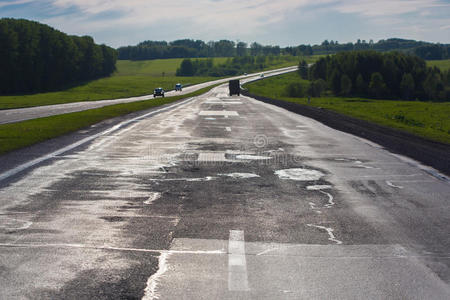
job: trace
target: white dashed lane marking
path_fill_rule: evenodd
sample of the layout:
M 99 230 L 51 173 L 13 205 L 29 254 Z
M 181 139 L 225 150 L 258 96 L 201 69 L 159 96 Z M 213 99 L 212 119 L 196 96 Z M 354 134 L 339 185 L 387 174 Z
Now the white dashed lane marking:
M 233 116 L 239 116 L 239 114 L 235 111 L 228 111 L 222 110 L 224 111 L 202 111 L 198 114 L 201 116 L 226 116 L 224 117 Z
M 226 157 L 224 152 L 207 152 L 205 153 L 199 153 L 198 158 L 197 160 L 203 162 L 210 162 L 227 161 Z
M 228 252 L 228 289 L 231 291 L 249 291 L 248 281 L 246 259 L 245 254 L 245 250 L 244 231 L 236 230 L 231 230 L 230 232 Z

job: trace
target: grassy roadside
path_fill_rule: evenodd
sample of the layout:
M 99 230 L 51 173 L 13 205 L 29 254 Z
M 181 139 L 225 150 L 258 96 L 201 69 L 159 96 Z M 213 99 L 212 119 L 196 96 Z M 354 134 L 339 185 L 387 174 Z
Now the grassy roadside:
M 310 106 L 321 107 L 360 119 L 370 121 L 385 126 L 403 130 L 428 139 L 444 143 L 450 144 L 450 102 L 441 103 L 410 101 L 377 100 L 371 99 L 335 97 L 322 97 L 318 98 L 312 98 Z M 284 91 L 285 87 L 291 82 L 299 82 L 300 79 L 296 73 L 290 73 L 288 74 L 269 78 L 245 85 L 250 93 L 286 101 L 308 105 L 306 98 L 296 98 L 286 97 Z
M 159 106 L 173 102 L 181 99 L 199 95 L 209 91 L 212 87 L 208 87 L 189 94 L 171 97 L 160 98 L 136 102 L 120 104 L 78 112 L 65 114 L 30 120 L 16 123 L 0 125 L 0 155 L 17 149 L 22 148 L 81 129 L 107 119 L 128 114 L 134 112 Z

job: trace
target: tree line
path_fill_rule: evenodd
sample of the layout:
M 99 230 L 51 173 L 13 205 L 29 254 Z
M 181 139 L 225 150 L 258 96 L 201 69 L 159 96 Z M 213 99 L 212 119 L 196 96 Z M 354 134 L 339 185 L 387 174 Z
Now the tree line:
M 385 40 L 381 40 L 376 43 L 372 40 L 369 41 L 358 39 L 356 43 L 345 43 L 341 44 L 337 41 L 330 40 L 332 41 L 325 40 L 319 45 L 312 46 L 312 53 L 317 54 L 332 54 L 346 51 L 369 50 L 373 50 L 381 52 L 393 51 L 397 51 L 416 55 L 424 59 L 431 60 L 435 60 L 450 59 L 450 45 L 446 44 L 436 44 L 419 41 L 394 38 Z
M 252 56 L 265 55 L 277 55 L 281 54 L 281 48 L 278 46 L 264 46 L 255 42 L 249 46 L 244 42 L 236 42 L 228 40 L 212 41 L 206 43 L 200 40 L 183 39 L 174 41 L 169 43 L 165 41 L 144 41 L 135 46 L 120 47 L 118 50 L 119 59 L 124 60 L 142 60 L 155 59 L 178 58 L 195 58 L 218 57 Z
M 322 58 L 309 68 L 305 68 L 306 62 L 301 62 L 299 66 L 299 73 L 302 78 L 309 79 L 322 89 L 327 88 L 335 95 L 346 96 L 356 96 L 376 98 L 432 100 L 433 101 L 450 101 L 450 71 L 442 71 L 438 68 L 427 67 L 425 61 L 419 57 L 398 52 L 381 53 L 374 51 L 356 51 L 352 52 L 342 52 L 335 55 Z M 293 85 L 289 93 L 293 96 L 296 92 Z
M 117 51 L 111 47 L 95 44 L 93 39 L 88 36 L 81 37 L 68 35 L 43 24 L 37 22 L 21 19 L 2 18 L 0 22 L 0 94 L 30 93 L 57 90 L 68 85 L 109 75 L 114 72 L 117 58 Z
M 394 51 L 399 51 L 416 55 L 424 59 L 446 59 L 450 58 L 450 45 L 436 44 L 412 40 L 394 38 L 375 42 L 372 40 L 368 41 L 359 39 L 354 43 L 344 43 L 342 44 L 337 41 L 330 41 L 326 40 L 318 45 L 304 45 L 284 47 L 267 45 L 263 45 L 255 42 L 248 44 L 241 41 L 236 43 L 228 40 L 212 41 L 206 43 L 200 40 L 193 40 L 189 39 L 177 40 L 169 43 L 165 41 L 146 41 L 134 46 L 121 47 L 118 49 L 119 55 L 119 59 L 130 60 L 141 60 L 154 59 L 177 58 L 231 57 L 281 55 L 304 56 L 319 54 L 332 54 L 340 52 L 360 50 L 373 50 L 381 52 Z
M 245 56 L 239 56 L 227 59 L 223 64 L 214 65 L 213 59 L 184 59 L 176 72 L 176 76 L 203 76 L 220 77 L 231 76 L 260 71 L 270 66 L 278 64 L 286 59 L 286 56 L 275 56 L 271 55 L 267 56 L 259 55 L 261 56 L 252 56 L 249 55 Z

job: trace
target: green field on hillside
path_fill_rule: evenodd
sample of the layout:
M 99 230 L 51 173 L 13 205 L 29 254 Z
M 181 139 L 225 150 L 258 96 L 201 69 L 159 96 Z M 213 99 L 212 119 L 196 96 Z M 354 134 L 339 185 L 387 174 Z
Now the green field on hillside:
M 439 68 L 443 71 L 448 70 L 450 69 L 450 59 L 446 59 L 448 60 L 432 60 L 426 61 L 428 66 L 432 67 L 435 66 Z
M 183 59 L 181 58 L 179 59 L 164 59 L 150 60 L 138 61 L 122 60 L 118 60 L 116 66 L 117 66 L 117 70 L 114 76 L 150 76 L 154 77 L 171 76 L 175 76 L 176 70 L 180 65 Z M 215 65 L 224 63 L 227 59 L 222 57 L 220 58 L 214 58 L 214 63 Z
M 386 126 L 403 130 L 425 138 L 445 143 L 450 144 L 450 102 L 445 103 L 410 101 L 379 100 L 358 98 L 330 97 L 311 98 L 311 106 L 326 108 L 340 113 Z M 251 93 L 268 97 L 307 105 L 307 98 L 291 98 L 285 96 L 285 87 L 291 82 L 298 82 L 302 79 L 295 73 L 288 74 L 269 78 L 245 85 L 245 86 Z M 307 85 L 307 80 L 302 82 Z

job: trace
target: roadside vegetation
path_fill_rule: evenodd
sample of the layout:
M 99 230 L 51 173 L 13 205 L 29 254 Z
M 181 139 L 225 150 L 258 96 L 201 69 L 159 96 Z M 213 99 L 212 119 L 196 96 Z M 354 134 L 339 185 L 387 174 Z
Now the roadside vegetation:
M 0 155 L 17 149 L 22 148 L 53 138 L 79 130 L 107 119 L 155 107 L 174 102 L 178 100 L 203 94 L 213 87 L 208 87 L 189 94 L 171 97 L 160 98 L 130 103 L 118 104 L 100 108 L 36 119 L 15 123 L 0 125 Z
M 399 99 L 410 100 L 414 99 L 436 101 L 450 101 L 450 72 L 441 70 L 435 67 L 431 68 L 426 66 L 426 62 L 419 57 L 398 52 L 383 53 L 372 51 L 356 51 L 354 52 L 344 52 L 322 58 L 315 63 L 309 70 L 307 77 L 313 81 L 323 80 L 334 96 L 356 96 L 383 99 Z
M 330 95 L 328 91 L 320 91 L 322 96 L 311 97 L 308 104 L 308 94 L 300 97 L 294 97 L 289 95 L 293 85 L 300 86 L 302 90 L 308 91 L 311 86 L 311 81 L 302 79 L 298 73 L 293 72 L 288 74 L 272 77 L 245 85 L 245 87 L 250 93 L 272 98 L 331 110 L 360 119 L 370 121 L 382 125 L 406 131 L 419 136 L 432 140 L 444 143 L 450 144 L 450 102 L 434 102 L 394 100 L 372 99 L 360 97 L 338 97 Z
M 80 37 L 67 35 L 48 26 L 34 21 L 10 19 L 0 19 L 0 95 L 13 94 L 18 94 L 58 90 L 66 86 L 84 81 L 107 76 L 114 72 L 117 58 L 117 50 L 104 45 L 97 45 L 91 37 L 87 36 Z

